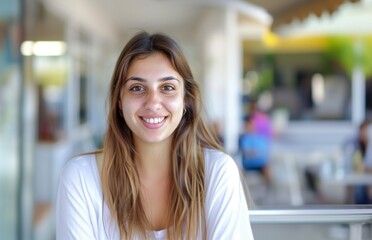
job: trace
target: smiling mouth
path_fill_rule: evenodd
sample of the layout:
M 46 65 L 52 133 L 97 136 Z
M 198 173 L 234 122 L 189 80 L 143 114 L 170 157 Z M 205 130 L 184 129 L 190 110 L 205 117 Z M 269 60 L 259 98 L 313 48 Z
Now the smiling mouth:
M 150 118 L 146 118 L 142 117 L 142 120 L 149 124 L 157 124 L 162 122 L 163 120 L 164 122 L 165 117 Z

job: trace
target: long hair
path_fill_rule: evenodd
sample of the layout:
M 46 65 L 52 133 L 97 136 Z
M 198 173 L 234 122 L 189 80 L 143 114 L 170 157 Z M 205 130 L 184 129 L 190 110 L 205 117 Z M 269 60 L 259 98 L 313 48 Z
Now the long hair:
M 202 119 L 202 108 L 200 91 L 184 55 L 176 42 L 168 36 L 159 33 L 151 35 L 145 32 L 141 32 L 136 35 L 126 44 L 117 61 L 111 81 L 109 96 L 108 126 L 104 141 L 103 152 L 103 160 L 101 172 L 101 179 L 104 197 L 113 219 L 117 223 L 121 238 L 132 239 L 135 234 L 147 239 L 151 225 L 146 217 L 140 195 L 140 181 L 134 160 L 136 153 L 132 133 L 121 114 L 119 107 L 120 93 L 129 67 L 132 61 L 138 57 L 145 56 L 157 52 L 163 53 L 170 61 L 174 68 L 183 78 L 185 92 L 184 96 L 185 112 L 178 126 L 174 131 L 171 149 L 172 175 L 173 186 L 171 192 L 171 199 L 167 227 L 167 233 L 168 239 L 195 239 L 199 233 L 203 233 L 203 238 L 206 238 L 204 174 L 204 159 L 203 148 L 221 149 L 217 139 L 208 129 Z

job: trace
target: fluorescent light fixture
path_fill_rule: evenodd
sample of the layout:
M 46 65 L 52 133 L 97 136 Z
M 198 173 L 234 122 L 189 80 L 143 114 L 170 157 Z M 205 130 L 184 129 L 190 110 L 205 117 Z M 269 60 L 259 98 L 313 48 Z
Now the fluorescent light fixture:
M 22 43 L 21 47 L 21 51 L 24 56 L 29 56 L 33 55 L 38 56 L 60 56 L 64 54 L 65 54 L 67 47 L 66 48 L 66 43 L 62 41 L 38 41 L 34 42 L 30 41 L 26 41 Z
M 35 42 L 33 46 L 33 54 L 37 56 L 59 56 L 63 55 L 66 51 L 66 45 L 64 42 L 58 41 L 38 41 L 40 42 Z
M 21 47 L 21 51 L 22 55 L 27 56 L 31 56 L 32 54 L 32 50 L 33 42 L 31 41 L 26 41 L 22 43 Z

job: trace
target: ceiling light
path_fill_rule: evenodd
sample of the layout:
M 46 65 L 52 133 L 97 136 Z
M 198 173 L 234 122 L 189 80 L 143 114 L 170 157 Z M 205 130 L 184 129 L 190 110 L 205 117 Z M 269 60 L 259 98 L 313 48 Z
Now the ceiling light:
M 27 56 L 31 56 L 32 54 L 32 50 L 33 42 L 31 41 L 26 41 L 22 43 L 21 47 L 21 51 L 22 55 Z
M 65 54 L 67 47 L 66 48 L 66 43 L 62 41 L 35 41 L 37 42 L 30 41 L 26 41 L 22 43 L 21 48 L 21 53 L 25 56 L 29 56 L 33 55 L 38 56 L 60 56 L 64 54 Z

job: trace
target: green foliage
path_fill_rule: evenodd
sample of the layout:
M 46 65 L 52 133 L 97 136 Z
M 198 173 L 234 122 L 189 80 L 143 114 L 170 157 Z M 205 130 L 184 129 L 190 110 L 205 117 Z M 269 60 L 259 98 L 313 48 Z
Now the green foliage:
M 258 95 L 267 90 L 271 88 L 273 84 L 273 72 L 272 67 L 268 66 L 264 66 L 261 70 L 259 74 L 259 78 L 257 83 L 256 83 L 254 87 L 253 92 Z
M 330 37 L 329 42 L 329 48 L 325 52 L 325 56 L 328 64 L 332 65 L 332 63 L 336 62 L 341 65 L 346 72 L 351 76 L 354 67 L 358 64 L 362 67 L 367 77 L 372 76 L 372 37 L 360 37 L 356 38 L 341 36 L 334 37 Z
M 275 60 L 274 55 L 270 54 L 268 54 L 264 56 L 263 60 L 263 64 L 259 72 L 258 81 L 254 86 L 253 89 L 253 93 L 257 95 L 257 96 L 261 94 L 263 92 L 273 87 L 274 79 L 274 75 L 273 64 Z
M 372 39 L 371 39 L 364 41 L 364 46 L 363 53 L 361 56 L 361 63 L 367 77 L 368 77 L 372 76 Z

